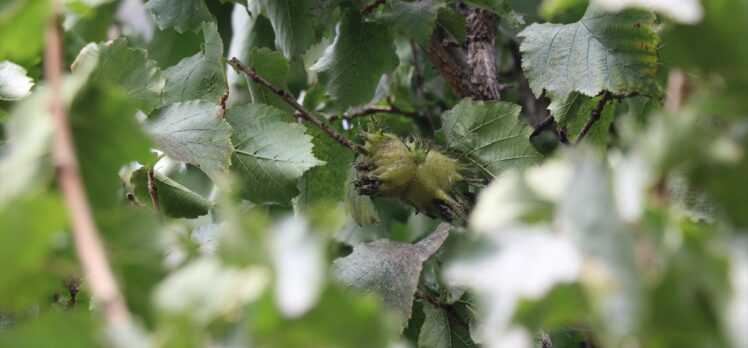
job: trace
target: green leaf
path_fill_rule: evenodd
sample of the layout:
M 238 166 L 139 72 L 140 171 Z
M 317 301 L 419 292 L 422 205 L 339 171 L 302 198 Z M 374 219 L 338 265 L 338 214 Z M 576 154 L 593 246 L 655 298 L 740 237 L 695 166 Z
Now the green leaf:
M 431 36 L 436 24 L 437 17 L 441 8 L 447 5 L 441 0 L 421 0 L 412 2 L 408 2 L 403 0 L 394 0 L 386 3 L 382 16 L 383 21 L 391 26 L 399 33 L 413 39 L 422 44 L 427 42 Z
M 161 104 L 161 93 L 164 86 L 164 81 L 161 71 L 155 62 L 148 59 L 146 50 L 128 47 L 127 39 L 120 38 L 111 42 L 99 44 L 90 44 L 82 49 L 72 66 L 74 72 L 82 66 L 99 62 L 91 74 L 89 82 L 102 86 L 114 86 L 125 91 L 138 102 L 137 106 L 146 113 Z
M 147 128 L 158 148 L 173 159 L 195 165 L 203 171 L 215 182 L 227 171 L 231 161 L 231 155 L 233 148 L 230 140 L 232 132 L 230 125 L 218 116 L 219 106 L 205 101 L 191 101 L 177 103 L 158 109 L 151 114 L 147 122 Z
M 376 348 L 387 347 L 393 335 L 391 328 L 379 304 L 371 298 L 347 292 L 333 286 L 328 286 L 323 293 L 318 304 L 300 318 L 294 319 L 288 319 L 281 316 L 271 298 L 267 296 L 249 311 L 252 316 L 246 326 L 251 327 L 253 340 L 258 342 L 260 347 L 306 348 L 311 347 L 341 347 Z
M 474 101 L 466 99 L 442 115 L 443 128 L 447 143 L 450 148 L 461 153 L 459 159 L 479 167 L 489 177 L 495 177 L 508 168 L 525 167 L 536 162 L 542 157 L 532 146 L 528 139 L 532 129 L 517 118 L 521 108 L 517 105 L 505 102 L 485 101 Z
M 287 77 L 290 69 L 288 61 L 284 58 L 282 53 L 265 48 L 255 48 L 252 52 L 251 67 L 260 76 L 264 78 L 277 87 L 287 90 Z M 253 81 L 245 76 L 247 80 L 252 99 L 254 103 L 271 105 L 288 112 L 294 111 L 285 101 L 271 90 Z
M 53 121 L 48 109 L 50 94 L 48 88 L 44 84 L 40 84 L 29 97 L 19 101 L 3 124 L 3 136 L 6 142 L 3 146 L 0 158 L 0 210 L 15 197 L 39 190 L 47 190 L 49 184 L 54 176 L 51 161 L 51 144 L 53 129 Z M 92 63 L 62 79 L 62 94 L 61 98 L 64 106 L 68 107 L 81 88 L 86 85 L 92 68 Z
M 523 54 L 522 65 L 525 74 L 535 95 L 540 96 L 545 89 L 551 96 L 564 101 L 570 93 L 576 91 L 589 96 L 597 95 L 605 89 L 615 94 L 623 94 L 636 91 L 646 94 L 660 94 L 656 78 L 657 68 L 657 49 L 659 38 L 652 28 L 656 16 L 649 12 L 638 10 L 627 10 L 614 14 L 604 12 L 591 5 L 580 21 L 566 25 L 556 24 L 532 24 L 517 35 L 524 40 L 519 48 Z
M 337 99 L 337 105 L 339 109 L 345 109 L 350 106 L 359 105 L 369 102 L 373 96 L 381 76 L 385 73 L 393 71 L 397 66 L 399 61 L 396 53 L 392 35 L 387 27 L 381 24 L 365 22 L 357 11 L 348 11 L 343 17 L 338 30 L 338 34 L 333 45 L 327 49 L 325 54 L 312 68 L 320 73 L 325 80 L 328 93 L 332 98 Z
M 288 59 L 295 57 L 304 53 L 315 41 L 314 28 L 308 13 L 315 0 L 258 0 L 263 11 L 268 17 L 275 33 L 275 41 L 276 45 L 284 54 Z
M 215 22 L 215 19 L 208 9 L 203 0 L 150 0 L 145 5 L 146 9 L 150 10 L 155 17 L 158 27 L 163 30 L 167 28 L 174 28 L 181 33 L 187 30 L 199 31 L 202 22 Z
M 578 14 L 578 17 L 573 19 L 577 19 L 581 17 L 588 5 L 589 1 L 587 0 L 543 0 L 538 9 L 539 14 L 542 18 L 550 20 L 558 17 L 568 12 L 572 14 Z
M 437 23 L 451 34 L 460 42 L 464 42 L 467 27 L 467 23 L 464 17 L 454 9 L 450 7 L 445 7 L 440 9 L 438 15 L 437 19 Z
M 129 309 L 135 315 L 151 324 L 154 319 L 154 310 L 152 292 L 159 281 L 166 276 L 166 270 L 163 244 L 163 239 L 166 235 L 162 233 L 163 225 L 159 225 L 156 216 L 152 212 L 142 208 L 123 204 L 115 209 L 106 210 L 102 209 L 95 211 L 95 217 L 98 230 L 106 248 L 107 256 L 111 263 L 111 267 L 118 279 L 123 279 L 122 291 Z
M 313 151 L 315 157 L 325 162 L 325 164 L 312 168 L 304 174 L 300 187 L 301 194 L 299 198 L 299 203 L 308 206 L 314 204 L 320 203 L 328 205 L 337 206 L 339 202 L 343 201 L 349 169 L 353 160 L 353 152 L 344 148 L 338 143 L 317 127 L 312 127 L 307 131 L 313 138 L 312 142 L 314 146 Z
M 94 87 L 87 88 L 76 97 L 70 110 L 70 124 L 83 180 L 89 200 L 94 208 L 104 210 L 113 209 L 124 197 L 121 191 L 121 181 L 119 169 L 132 161 L 144 162 L 152 158 L 150 151 L 151 141 L 135 118 L 136 109 L 128 103 L 131 99 L 120 91 L 110 88 Z
M 34 84 L 33 80 L 27 76 L 26 70 L 22 67 L 10 61 L 0 61 L 0 100 L 18 100 L 30 94 L 31 89 Z
M 402 331 L 411 315 L 413 300 L 423 263 L 439 249 L 448 235 L 450 225 L 442 222 L 432 234 L 415 244 L 410 244 L 382 239 L 369 243 L 355 246 L 352 253 L 345 257 L 337 259 L 333 262 L 332 273 L 335 279 L 342 284 L 376 294 L 383 302 L 396 316 L 398 330 Z
M 288 205 L 291 199 L 298 194 L 297 181 L 308 169 L 325 163 L 315 158 L 312 152 L 312 138 L 305 134 L 306 128 L 300 124 L 282 121 L 286 113 L 273 107 L 259 104 L 249 104 L 231 109 L 226 113 L 226 118 L 235 129 L 233 138 L 236 148 L 233 158 L 233 171 L 237 173 L 241 181 L 242 197 L 256 203 L 273 203 Z
M 163 71 L 166 81 L 163 92 L 163 104 L 167 105 L 177 102 L 193 100 L 205 100 L 218 103 L 228 88 L 222 62 L 223 54 L 223 44 L 215 23 L 211 22 L 202 24 L 204 39 L 204 45 L 201 52 L 184 59 L 178 64 Z
M 105 347 L 97 337 L 100 329 L 101 321 L 93 318 L 88 311 L 79 308 L 71 311 L 64 311 L 52 309 L 45 311 L 31 320 L 19 321 L 18 325 L 14 325 L 7 329 L 3 326 L 3 333 L 0 337 L 0 346 L 21 348 L 48 347 L 54 346 L 61 347 Z M 46 334 L 38 334 L 42 331 Z
M 355 187 L 354 182 L 357 176 L 355 168 L 350 168 L 348 172 L 348 176 L 345 182 L 345 204 L 344 206 L 346 213 L 350 214 L 353 219 L 359 226 L 377 224 L 380 222 L 380 218 L 376 209 L 370 197 L 363 195 L 359 195 Z
M 10 60 L 29 68 L 40 61 L 41 50 L 44 38 L 43 33 L 50 14 L 50 2 L 45 0 L 20 0 L 18 1 L 4 1 L 0 6 L 1 10 L 0 21 L 0 60 Z
M 562 236 L 569 238 L 583 255 L 586 264 L 594 265 L 594 269 L 583 269 L 581 279 L 585 292 L 591 294 L 591 307 L 602 319 L 613 343 L 630 336 L 637 328 L 639 323 L 635 320 L 642 311 L 639 272 L 636 267 L 632 234 L 627 231 L 617 213 L 609 171 L 603 160 L 588 158 L 576 162 L 576 169 L 565 189 L 566 193 L 558 205 L 558 212 L 554 222 Z M 613 288 L 607 284 L 617 284 Z
M 158 285 L 154 292 L 154 301 L 157 307 L 166 315 L 173 316 L 180 314 L 188 314 L 191 320 L 204 325 L 222 317 L 231 315 L 246 304 L 258 298 L 269 282 L 269 271 L 263 266 L 254 266 L 240 268 L 223 264 L 217 257 L 205 256 L 191 262 L 177 271 L 172 273 Z
M 55 234 L 62 233 L 67 226 L 67 216 L 63 202 L 56 194 L 44 193 L 37 195 L 22 197 L 13 201 L 10 205 L 0 210 L 0 263 L 3 269 L 0 273 L 0 307 L 7 311 L 21 310 L 41 299 L 50 289 L 54 289 L 54 285 L 42 274 L 47 272 L 45 263 L 50 259 L 49 255 L 54 246 L 52 241 Z M 23 284 L 24 291 L 18 291 L 18 284 Z
M 154 172 L 155 185 L 161 211 L 164 215 L 175 218 L 195 218 L 207 214 L 213 203 L 208 200 L 168 177 L 158 172 Z M 129 182 L 133 185 L 133 192 L 140 202 L 148 206 L 152 205 L 148 187 L 148 182 L 147 169 L 144 167 L 133 172 Z
M 561 102 L 554 100 L 548 107 L 558 126 L 566 129 L 567 135 L 571 141 L 576 139 L 591 113 L 598 103 L 601 98 L 600 96 L 590 98 L 574 91 L 565 102 Z M 591 143 L 604 148 L 607 143 L 608 134 L 610 127 L 614 120 L 616 105 L 616 101 L 610 101 L 605 105 L 603 110 L 600 115 L 600 119 L 593 124 L 586 136 L 584 142 Z
M 148 52 L 148 57 L 157 62 L 160 68 L 164 69 L 176 65 L 185 58 L 189 57 L 201 49 L 203 34 L 190 31 L 180 33 L 173 29 L 169 28 L 164 30 L 156 30 L 152 39 L 148 44 L 143 46 Z
M 425 315 L 425 319 L 420 331 L 418 339 L 418 347 L 431 348 L 472 348 L 477 347 L 470 335 L 469 329 L 464 322 L 460 322 L 447 311 L 441 308 L 434 307 L 431 303 L 424 302 L 423 309 Z

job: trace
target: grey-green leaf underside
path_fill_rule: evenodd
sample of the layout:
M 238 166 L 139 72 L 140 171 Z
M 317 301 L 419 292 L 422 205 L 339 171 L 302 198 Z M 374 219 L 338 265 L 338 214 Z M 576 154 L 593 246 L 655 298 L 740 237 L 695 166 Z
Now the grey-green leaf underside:
M 652 13 L 641 10 L 625 10 L 618 13 L 603 12 L 591 5 L 580 21 L 568 24 L 532 24 L 517 35 L 523 39 L 520 49 L 523 55 L 522 64 L 523 70 L 535 95 L 540 96 L 544 89 L 552 96 L 564 101 L 570 93 L 576 91 L 589 96 L 595 96 L 605 89 L 617 95 L 635 91 L 647 94 L 659 94 L 659 89 L 656 78 L 657 66 L 657 49 L 659 38 L 652 28 L 655 17 Z
M 146 123 L 147 128 L 158 148 L 173 159 L 193 164 L 202 170 L 214 181 L 221 182 L 220 177 L 228 170 L 233 149 L 230 139 L 232 130 L 228 123 L 218 116 L 219 106 L 205 101 L 191 101 L 177 103 L 160 108 L 152 113 Z
M 532 131 L 530 127 L 517 118 L 521 108 L 515 104 L 505 102 L 487 101 L 473 101 L 466 98 L 450 110 L 442 114 L 443 129 L 448 147 L 460 153 L 457 157 L 461 161 L 477 166 L 486 176 L 493 178 L 509 168 L 524 167 L 537 162 L 542 157 L 534 148 L 529 141 L 529 136 Z
M 448 235 L 450 225 L 442 222 L 433 233 L 416 244 L 410 244 L 383 239 L 377 240 L 371 243 L 356 245 L 350 255 L 334 260 L 332 267 L 333 277 L 341 284 L 375 294 L 381 298 L 383 302 L 396 316 L 399 331 L 403 329 L 411 315 L 413 300 L 423 263 L 427 259 L 439 249 Z

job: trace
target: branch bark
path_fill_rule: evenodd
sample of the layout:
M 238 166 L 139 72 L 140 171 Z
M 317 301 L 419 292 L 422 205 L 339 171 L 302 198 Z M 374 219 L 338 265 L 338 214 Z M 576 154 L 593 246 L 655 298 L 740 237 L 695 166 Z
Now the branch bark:
M 580 132 L 574 142 L 575 145 L 579 144 L 584 138 L 590 129 L 593 124 L 600 119 L 601 115 L 606 103 L 613 98 L 613 94 L 606 90 L 602 94 L 600 99 L 596 105 L 592 110 L 588 118 Z
M 466 62 L 467 58 L 456 40 L 443 29 L 437 28 L 432 35 L 429 41 L 428 46 L 425 50 L 430 61 L 443 77 L 457 98 L 463 98 L 472 96 L 472 89 L 468 79 Z
M 62 99 L 62 70 L 63 72 L 61 34 L 57 16 L 53 16 L 45 31 L 46 41 L 44 51 L 44 70 L 50 94 L 49 109 L 53 124 L 53 160 L 57 170 L 57 180 L 71 218 L 72 230 L 76 253 L 90 286 L 92 295 L 100 306 L 108 326 L 120 326 L 132 320 L 105 255 L 105 251 L 99 238 L 89 203 L 83 185 L 73 144 L 72 136 L 66 117 Z M 60 4 L 53 0 L 52 5 L 53 13 L 59 13 Z
M 465 49 L 451 35 L 441 28 L 437 28 L 432 35 L 426 50 L 428 58 L 449 85 L 455 95 L 459 98 L 468 97 L 479 100 L 500 100 L 501 88 L 498 79 L 498 72 L 495 45 L 496 34 L 499 17 L 491 12 L 466 6 L 462 6 L 461 11 L 467 20 L 466 43 Z
M 153 168 L 147 168 L 147 187 L 152 204 L 158 216 L 161 216 L 160 206 L 154 173 Z
M 289 92 L 277 87 L 259 75 L 254 71 L 245 65 L 234 56 L 228 63 L 254 81 L 268 88 L 284 100 L 288 104 L 297 111 L 297 116 L 303 118 L 321 129 L 333 139 L 342 145 L 356 152 L 364 152 L 363 146 L 355 143 L 346 137 L 336 131 L 327 124 L 322 122 L 315 117 L 301 105 L 297 102 Z
M 486 100 L 500 100 L 500 96 L 501 88 L 498 80 L 495 44 L 496 33 L 499 20 L 498 16 L 488 11 L 475 8 L 469 8 L 467 16 L 467 30 L 466 34 L 467 52 L 467 64 L 470 70 L 469 81 L 471 85 L 472 95 L 473 99 Z

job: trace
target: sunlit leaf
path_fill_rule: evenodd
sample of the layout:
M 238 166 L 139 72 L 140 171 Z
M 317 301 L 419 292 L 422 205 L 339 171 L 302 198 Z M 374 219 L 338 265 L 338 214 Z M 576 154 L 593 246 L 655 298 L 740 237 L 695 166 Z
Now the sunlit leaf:
M 0 100 L 18 100 L 28 95 L 34 83 L 32 79 L 27 76 L 26 70 L 14 63 L 9 61 L 0 61 Z

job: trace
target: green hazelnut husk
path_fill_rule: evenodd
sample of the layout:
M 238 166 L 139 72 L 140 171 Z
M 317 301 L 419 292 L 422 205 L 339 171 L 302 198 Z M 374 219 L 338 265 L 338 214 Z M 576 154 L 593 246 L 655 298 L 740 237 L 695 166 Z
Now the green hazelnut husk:
M 458 161 L 436 150 L 426 148 L 417 141 L 406 142 L 395 135 L 379 131 L 364 134 L 365 141 L 364 148 L 367 154 L 357 161 L 356 166 L 358 174 L 355 184 L 360 194 L 399 200 L 413 207 L 421 213 L 444 220 L 465 219 L 467 212 L 467 202 L 460 192 L 461 185 L 464 181 Z

